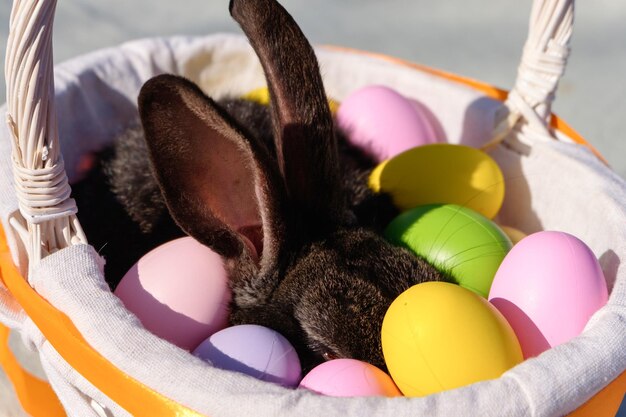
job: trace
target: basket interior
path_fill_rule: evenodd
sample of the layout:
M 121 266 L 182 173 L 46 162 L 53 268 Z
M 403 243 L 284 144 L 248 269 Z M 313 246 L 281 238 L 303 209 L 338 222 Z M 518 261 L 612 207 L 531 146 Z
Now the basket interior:
M 183 75 L 195 81 L 211 96 L 242 95 L 265 84 L 261 68 L 245 39 L 238 36 L 219 35 L 206 38 L 178 38 L 145 40 L 90 54 L 60 66 L 56 74 L 57 102 L 61 144 L 70 182 L 80 181 L 84 156 L 102 149 L 136 120 L 136 96 L 143 82 L 154 75 L 167 72 Z M 189 355 L 150 334 L 128 315 L 119 301 L 103 286 L 96 255 L 90 248 L 75 247 L 55 254 L 46 259 L 31 281 L 38 292 L 69 316 L 88 342 L 120 369 L 177 401 L 193 405 L 199 410 L 216 410 L 215 402 L 199 398 L 203 392 L 221 395 L 225 402 L 234 401 L 242 394 L 286 398 L 310 409 L 327 410 L 345 400 L 331 400 L 324 405 L 301 395 L 207 367 L 199 361 L 190 360 Z M 626 305 L 626 272 L 621 262 L 625 255 L 626 189 L 622 180 L 583 147 L 570 143 L 563 134 L 558 134 L 562 141 L 546 140 L 512 140 L 491 152 L 505 174 L 507 197 L 497 220 L 528 233 L 540 230 L 562 230 L 576 235 L 588 244 L 599 259 L 612 292 L 611 306 Z M 388 60 L 357 53 L 320 48 L 318 54 L 328 95 L 340 101 L 356 88 L 371 84 L 388 85 L 421 102 L 431 112 L 447 142 L 478 146 L 489 139 L 500 102 L 471 87 L 435 74 Z M 503 379 L 482 384 L 483 394 L 511 392 L 511 403 L 525 401 L 516 384 Z M 0 181 L 3 197 L 1 208 L 3 223 L 18 207 L 9 181 Z M 521 365 L 520 375 L 526 372 L 529 380 L 558 353 L 548 352 L 543 362 Z M 9 160 L 9 136 L 4 128 L 0 132 L 3 157 Z M 167 358 L 168 366 L 150 370 L 143 365 Z M 440 399 L 454 401 L 454 397 L 468 392 L 469 388 L 443 395 Z M 110 311 L 106 324 L 92 319 L 100 311 Z M 2 177 L 11 178 L 9 164 L 2 164 Z M 234 415 L 225 404 L 216 408 L 225 415 Z M 177 387 L 193 383 L 197 390 L 187 390 Z M 71 261 L 79 256 L 86 261 L 80 266 Z M 603 344 L 592 336 L 585 343 Z M 140 352 L 129 360 L 128 352 Z M 373 400 L 368 404 L 375 405 L 384 400 Z

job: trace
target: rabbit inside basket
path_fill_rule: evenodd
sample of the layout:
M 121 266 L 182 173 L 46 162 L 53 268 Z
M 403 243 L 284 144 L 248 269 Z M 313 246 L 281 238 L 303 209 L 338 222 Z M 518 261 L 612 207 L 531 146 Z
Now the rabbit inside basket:
M 231 1 L 230 12 L 247 36 L 264 69 L 269 95 L 269 105 L 241 97 L 210 98 L 193 82 L 176 75 L 159 75 L 146 82 L 139 93 L 136 125 L 122 133 L 111 146 L 92 157 L 86 176 L 72 187 L 79 210 L 78 217 L 92 246 L 106 259 L 105 276 L 112 290 L 142 256 L 165 242 L 188 235 L 218 254 L 224 262 L 232 298 L 227 309 L 229 325 L 253 324 L 271 328 L 285 337 L 295 348 L 304 372 L 329 359 L 344 358 L 356 359 L 386 370 L 381 331 L 385 315 L 399 295 L 423 282 L 458 282 L 448 267 L 384 238 L 400 211 L 393 196 L 372 189 L 371 179 L 381 159 L 355 141 L 353 132 L 341 128 L 330 109 L 314 51 L 290 15 L 275 0 Z M 518 342 L 505 356 L 508 368 L 523 360 Z M 501 236 L 510 249 L 511 243 L 502 231 L 490 234 Z M 606 303 L 606 284 L 602 291 L 598 304 Z M 512 330 L 502 331 L 515 339 Z M 491 230 L 481 222 L 479 229 Z
M 357 358 L 385 369 L 380 343 L 380 326 L 386 310 L 396 296 L 417 282 L 447 280 L 447 275 L 403 248 L 388 243 L 379 233 L 398 212 L 388 195 L 371 191 L 366 181 L 376 162 L 372 157 L 346 140 L 346 136 L 335 127 L 313 50 L 290 15 L 274 1 L 231 2 L 231 14 L 244 30 L 263 65 L 271 98 L 271 106 L 239 98 L 224 98 L 215 102 L 190 81 L 174 75 L 160 75 L 146 82 L 138 98 L 140 121 L 115 141 L 115 145 L 99 153 L 87 177 L 72 186 L 79 209 L 79 218 L 90 242 L 106 259 L 105 276 L 113 289 L 124 274 L 142 255 L 162 243 L 188 234 L 227 259 L 233 298 L 230 309 L 231 324 L 253 323 L 273 328 L 291 340 L 305 369 L 330 357 Z M 102 218 L 111 226 L 102 228 Z

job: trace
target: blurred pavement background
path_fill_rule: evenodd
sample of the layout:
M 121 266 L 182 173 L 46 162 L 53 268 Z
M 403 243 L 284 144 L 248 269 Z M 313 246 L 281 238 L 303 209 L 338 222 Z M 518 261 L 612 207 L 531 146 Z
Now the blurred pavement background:
M 407 0 L 376 1 L 372 0 L 282 0 L 282 4 L 287 8 L 313 43 L 341 45 L 391 55 L 481 80 L 506 89 L 512 87 L 526 34 L 531 0 L 449 0 L 445 1 Z M 553 110 L 601 151 L 618 174 L 626 178 L 626 23 L 626 2 L 618 0 L 597 0 L 577 2 L 571 59 L 560 86 Z M 54 31 L 55 63 L 81 54 L 136 38 L 180 34 L 205 34 L 223 31 L 240 32 L 228 15 L 228 0 L 180 0 L 175 2 L 162 0 L 59 0 Z M 0 372 L 0 416 L 15 416 L 13 395 L 4 375 Z M 10 0 L 0 2 L 0 42 L 2 52 L 0 61 L 3 65 L 11 4 Z M 0 102 L 4 102 L 4 79 L 0 83 Z

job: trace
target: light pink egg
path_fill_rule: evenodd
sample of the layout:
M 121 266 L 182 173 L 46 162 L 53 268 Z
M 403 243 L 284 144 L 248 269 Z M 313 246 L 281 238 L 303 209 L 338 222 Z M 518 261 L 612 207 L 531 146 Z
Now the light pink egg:
M 563 232 L 543 231 L 527 236 L 514 246 L 504 259 L 495 276 L 490 291 L 489 300 L 508 320 L 518 337 L 525 358 L 535 356 L 552 347 L 568 341 L 581 333 L 591 316 L 607 302 L 608 294 L 605 278 L 596 257 L 588 246 L 576 237 Z
M 350 359 L 335 359 L 323 363 L 312 369 L 302 380 L 299 387 L 308 389 L 323 395 L 342 397 L 365 396 L 386 396 L 390 397 L 402 395 L 390 376 L 375 366 L 358 360 Z
M 155 334 L 186 350 L 192 350 L 209 336 L 227 326 L 228 306 L 231 296 L 228 284 L 228 277 L 221 257 L 210 249 L 188 236 L 164 244 L 154 249 L 142 257 L 126 274 L 114 292 L 123 302 L 127 309 L 134 313 L 146 328 Z
M 436 129 L 432 125 L 421 104 L 406 98 L 396 91 L 388 87 L 382 86 L 369 86 L 358 90 L 349 95 L 340 105 L 336 115 L 337 123 L 348 135 L 351 142 L 369 152 L 379 162 L 385 160 L 414 147 L 437 142 Z

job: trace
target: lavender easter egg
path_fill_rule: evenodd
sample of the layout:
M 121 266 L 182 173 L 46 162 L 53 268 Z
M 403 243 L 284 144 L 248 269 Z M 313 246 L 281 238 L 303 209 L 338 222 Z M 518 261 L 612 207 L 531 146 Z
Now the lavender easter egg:
M 385 160 L 414 147 L 436 142 L 435 130 L 421 108 L 391 88 L 383 86 L 369 86 L 358 90 L 349 95 L 340 105 L 336 114 L 336 119 L 339 127 L 346 132 L 350 141 L 368 152 L 379 162 Z
M 214 334 L 204 341 L 194 350 L 193 354 L 208 362 L 217 368 L 240 372 L 264 381 L 276 383 L 288 387 L 296 387 L 301 379 L 301 368 L 298 356 L 295 350 L 286 338 L 274 330 L 259 325 L 239 325 L 226 328 Z
M 137 316 L 145 328 L 157 335 L 186 350 L 191 350 L 212 334 L 226 327 L 228 316 L 228 306 L 231 296 L 228 284 L 228 276 L 221 257 L 210 249 L 188 236 L 164 244 L 154 249 L 142 257 L 125 275 L 115 291 L 126 307 Z
M 605 278 L 596 257 L 588 246 L 579 239 L 567 233 L 551 231 L 543 231 L 528 236 L 515 245 L 503 260 L 494 278 L 489 295 L 489 299 L 507 319 L 518 337 L 525 358 L 535 356 L 546 350 L 569 340 L 582 332 L 590 317 L 607 302 L 608 294 Z

